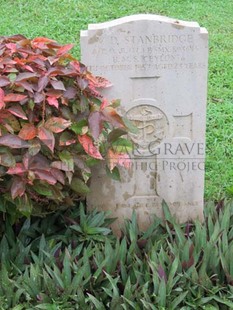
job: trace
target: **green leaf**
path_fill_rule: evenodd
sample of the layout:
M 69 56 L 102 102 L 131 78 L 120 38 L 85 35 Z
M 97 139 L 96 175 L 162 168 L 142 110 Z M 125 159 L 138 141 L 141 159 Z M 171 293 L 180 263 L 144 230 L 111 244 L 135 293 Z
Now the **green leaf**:
M 13 83 L 15 80 L 17 76 L 15 73 L 10 73 L 8 76 L 9 80 Z M 17 70 L 13 72 L 18 72 L 18 70 Z
M 29 148 L 28 153 L 32 156 L 36 156 L 34 155 L 38 154 L 41 149 L 41 145 L 38 138 L 37 140 L 33 139 L 35 140 L 30 140 L 29 143 Z
M 11 309 L 14 310 L 23 310 L 24 308 L 24 306 L 20 305 L 18 305 L 13 308 Z
M 78 122 L 72 124 L 70 128 L 73 131 L 77 134 L 81 135 L 82 133 L 83 135 L 83 127 L 89 126 L 88 125 L 88 123 L 86 119 L 83 119 Z
M 74 160 L 72 155 L 69 151 L 65 150 L 63 150 L 60 154 L 59 152 L 59 157 L 62 162 L 66 165 L 67 165 L 70 171 L 73 171 L 74 169 Z
M 16 162 L 14 156 L 8 151 L 6 151 L 6 152 L 2 154 L 1 152 L 0 155 L 0 165 L 7 167 L 11 167 L 15 165 Z
M 106 213 L 104 212 L 99 212 L 97 213 L 92 216 L 92 212 L 88 218 L 88 225 L 93 227 L 97 227 L 103 225 L 105 221 Z
M 233 302 L 232 302 L 229 300 L 221 298 L 217 296 L 214 296 L 213 299 L 219 303 L 223 304 L 229 307 L 229 309 L 233 309 Z
M 85 184 L 85 182 L 80 179 L 76 177 L 74 177 L 71 182 L 70 186 L 72 190 L 81 195 L 85 195 L 89 193 L 90 191 L 89 187 Z
M 174 218 L 172 216 L 168 206 L 166 202 L 163 200 L 162 203 L 162 207 L 165 219 L 166 220 L 170 222 L 171 223 L 175 222 L 174 221 Z
M 128 117 L 122 117 L 123 121 L 124 122 L 126 126 L 129 130 L 131 133 L 136 134 L 139 132 L 139 129 L 135 126 L 133 122 L 128 119 L 126 118 Z
M 65 131 L 61 133 L 59 141 L 59 145 L 62 146 L 67 146 L 74 143 L 75 142 L 75 138 L 73 133 Z
M 100 227 L 87 227 L 85 232 L 89 235 L 101 234 L 106 235 L 110 233 L 112 231 L 108 228 Z
M 106 168 L 106 173 L 108 177 L 112 178 L 112 179 L 117 181 L 121 181 L 120 173 L 118 167 L 114 167 L 114 168 L 111 172 L 110 170 L 107 165 Z
M 186 291 L 182 293 L 172 301 L 172 305 L 171 310 L 176 310 L 178 305 L 184 300 L 188 293 L 188 291 Z
M 114 152 L 121 153 L 127 153 L 133 150 L 133 143 L 131 141 L 124 138 L 118 138 L 117 140 L 111 143 L 111 146 L 114 151 Z
M 58 309 L 56 305 L 54 304 L 47 303 L 43 303 L 43 304 L 38 305 L 35 307 L 36 309 L 47 310 L 56 310 Z
M 111 106 L 114 108 L 118 108 L 120 106 L 121 102 L 121 100 L 119 99 L 115 99 L 111 101 Z
M 63 262 L 63 272 L 64 280 L 63 282 L 66 288 L 70 287 L 72 279 L 71 268 L 71 261 L 70 263 L 71 259 L 70 254 L 67 248 L 65 250 L 65 256 Z
M 111 143 L 115 141 L 120 137 L 123 135 L 126 135 L 127 133 L 127 131 L 123 129 L 119 128 L 115 128 L 117 129 L 113 129 L 109 134 L 107 139 L 109 143 Z
M 53 192 L 50 187 L 49 184 L 44 184 L 37 182 L 37 183 L 33 185 L 33 190 L 34 190 L 41 195 L 48 196 L 46 197 L 51 197 L 53 196 Z
M 88 293 L 87 294 L 88 296 L 90 301 L 93 303 L 96 308 L 96 310 L 105 310 L 105 308 L 102 302 L 98 301 L 98 299 L 97 299 L 92 295 Z
M 174 277 L 177 271 L 179 263 L 179 257 L 176 257 L 172 264 L 169 274 L 167 284 L 167 291 L 169 295 L 171 291 L 175 283 L 176 282 L 173 282 Z
M 166 279 L 162 278 L 160 284 L 159 283 L 158 298 L 158 302 L 159 306 L 164 307 L 165 307 L 166 303 L 166 285 L 165 280 Z
M 233 186 L 229 187 L 227 189 L 228 194 L 232 196 L 233 196 Z
M 16 201 L 17 207 L 20 212 L 27 217 L 30 216 L 30 215 L 32 211 L 33 206 L 32 203 L 30 199 L 27 195 L 28 194 L 25 194 L 21 197 L 16 199 Z
M 53 270 L 46 264 L 45 263 L 45 267 L 50 275 L 54 280 L 54 285 L 58 285 L 59 286 L 63 289 L 65 289 L 65 286 L 62 280 L 60 271 L 59 270 L 54 264 L 53 268 L 54 266 L 54 270 Z
M 93 157 L 89 157 L 86 159 L 86 163 L 88 167 L 92 167 L 99 163 L 99 159 L 91 158 Z
M 113 297 L 119 297 L 119 290 L 117 286 L 118 280 L 119 280 L 119 276 L 115 278 L 114 278 L 106 272 L 104 272 L 111 285 L 111 287 L 113 291 Z

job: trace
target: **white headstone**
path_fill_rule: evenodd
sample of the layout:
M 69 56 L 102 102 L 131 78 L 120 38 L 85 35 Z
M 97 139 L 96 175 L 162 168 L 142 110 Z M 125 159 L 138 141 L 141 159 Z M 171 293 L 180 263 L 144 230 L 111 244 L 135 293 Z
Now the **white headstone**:
M 203 220 L 205 131 L 207 80 L 208 46 L 208 34 L 205 28 L 201 28 L 196 22 L 188 22 L 155 15 L 134 15 L 99 24 L 89 25 L 88 30 L 81 32 L 81 61 L 88 66 L 89 70 L 95 74 L 108 78 L 114 85 L 103 94 L 112 99 L 121 99 L 122 112 L 138 127 L 139 131 L 137 135 L 130 135 L 137 146 L 131 155 L 132 159 L 132 165 L 130 170 L 121 169 L 122 182 L 115 181 L 109 178 L 101 167 L 96 168 L 93 174 L 91 186 L 92 191 L 87 200 L 90 209 L 111 210 L 113 216 L 119 218 L 114 227 L 117 234 L 124 218 L 131 218 L 133 210 L 136 210 L 140 228 L 145 230 L 153 219 L 153 214 L 162 216 L 161 204 L 162 200 L 166 201 L 172 213 L 182 222 L 198 218 Z

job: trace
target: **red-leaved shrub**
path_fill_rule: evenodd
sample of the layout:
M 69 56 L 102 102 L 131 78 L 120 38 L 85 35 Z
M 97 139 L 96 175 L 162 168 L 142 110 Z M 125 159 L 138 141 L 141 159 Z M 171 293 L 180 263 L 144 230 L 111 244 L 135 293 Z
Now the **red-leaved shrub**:
M 106 79 L 95 76 L 88 71 L 86 67 L 68 53 L 73 45 L 69 44 L 63 46 L 48 38 L 40 37 L 30 40 L 21 35 L 0 38 L 0 192 L 1 198 L 13 202 L 19 211 L 26 215 L 36 210 L 42 212 L 49 209 L 54 210 L 60 207 L 72 205 L 77 198 L 86 194 L 89 190 L 87 182 L 91 174 L 90 166 L 106 158 L 110 172 L 114 171 L 119 163 L 126 166 L 130 163 L 124 148 L 118 146 L 127 144 L 127 140 L 120 136 L 127 133 L 126 125 L 115 109 L 116 102 L 110 102 L 101 96 L 99 89 L 111 86 Z

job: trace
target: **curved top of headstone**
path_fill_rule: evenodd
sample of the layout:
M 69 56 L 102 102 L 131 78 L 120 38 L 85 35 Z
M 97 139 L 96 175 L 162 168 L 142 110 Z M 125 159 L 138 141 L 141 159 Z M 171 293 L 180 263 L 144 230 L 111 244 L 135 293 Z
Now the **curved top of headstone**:
M 205 28 L 200 27 L 200 26 L 197 22 L 189 21 L 178 20 L 173 18 L 152 14 L 138 14 L 136 15 L 132 15 L 123 17 L 113 20 L 101 23 L 93 24 L 89 24 L 88 26 L 88 30 L 95 30 L 108 28 L 113 27 L 120 25 L 137 21 L 154 21 L 166 23 L 170 24 L 176 28 L 188 27 L 195 28 L 200 28 L 202 33 L 204 29 L 207 32 Z

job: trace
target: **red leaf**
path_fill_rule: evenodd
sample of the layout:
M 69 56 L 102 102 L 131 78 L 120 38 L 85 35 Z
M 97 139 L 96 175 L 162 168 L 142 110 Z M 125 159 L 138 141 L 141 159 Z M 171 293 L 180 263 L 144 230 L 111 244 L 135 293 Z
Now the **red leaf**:
M 5 76 L 0 76 L 0 87 L 4 87 L 5 86 L 10 85 L 10 80 Z
M 42 76 L 44 77 L 39 78 L 38 83 L 38 92 L 41 92 L 47 85 L 49 81 L 49 78 L 46 76 Z
M 59 57 L 65 54 L 70 50 L 72 49 L 74 45 L 72 44 L 69 44 L 65 45 L 59 48 L 57 52 L 57 56 L 59 56 Z
M 96 76 L 95 79 L 95 87 L 101 88 L 105 88 L 113 86 L 112 85 L 112 83 L 106 79 L 102 77 L 98 76 Z
M 68 172 L 66 171 L 73 171 L 73 167 L 70 167 L 72 166 L 68 164 L 61 161 L 54 161 L 53 163 L 52 161 L 51 167 L 54 168 Z
M 83 90 L 86 89 L 89 83 L 90 82 L 86 79 L 78 77 L 77 80 L 78 85 L 82 91 Z
M 16 163 L 16 165 L 15 166 L 10 168 L 7 170 L 7 174 L 12 175 L 16 174 L 17 175 L 21 175 L 25 173 L 27 171 L 22 163 Z
M 0 87 L 0 110 L 4 108 L 5 108 L 4 97 L 4 92 Z
M 103 115 L 105 120 L 109 121 L 113 126 L 120 127 L 125 127 L 125 125 L 122 119 L 119 114 L 118 115 L 114 108 L 110 107 L 105 107 L 105 108 L 102 112 Z
M 92 157 L 98 159 L 103 159 L 103 158 L 96 146 L 94 146 L 92 139 L 87 135 L 86 134 L 81 136 L 79 135 L 78 134 L 78 139 L 80 143 L 83 147 L 86 153 L 90 155 Z
M 29 165 L 32 158 L 32 157 L 28 152 L 24 154 L 22 161 L 25 168 L 26 169 L 28 170 L 29 169 Z
M 23 68 L 31 72 L 34 72 L 33 68 L 31 66 L 27 65 L 23 66 Z
M 62 96 L 63 92 L 60 90 L 51 89 L 47 89 L 46 95 L 51 97 L 60 98 Z
M 54 89 L 59 90 L 64 90 L 65 91 L 66 90 L 64 85 L 62 81 L 51 80 L 50 82 Z
M 58 109 L 59 105 L 59 103 L 57 99 L 55 98 L 57 97 L 48 97 L 46 98 L 49 104 L 49 105 L 54 106 Z
M 51 175 L 52 173 L 53 177 L 57 179 L 57 181 L 58 181 L 62 184 L 64 185 L 65 183 L 65 177 L 63 173 L 63 172 L 58 169 L 54 168 L 51 169 Z
M 16 86 L 20 86 L 32 93 L 33 93 L 33 89 L 31 84 L 26 81 L 21 81 L 14 84 L 18 85 Z
M 31 42 L 33 48 L 45 49 L 49 48 L 47 46 L 48 43 L 52 43 L 56 41 L 49 39 L 45 37 L 38 37 L 34 39 Z
M 45 97 L 44 94 L 42 94 L 38 92 L 37 92 L 34 97 L 34 101 L 35 103 L 39 103 L 43 101 Z
M 47 158 L 40 154 L 35 155 L 37 156 L 32 156 L 30 160 L 29 167 L 30 165 L 30 170 L 38 170 L 43 169 L 45 171 L 50 171 L 50 165 L 48 160 L 47 159 Z
M 5 45 L 7 46 L 6 47 L 11 50 L 12 53 L 15 53 L 17 51 L 17 47 L 15 43 L 9 43 Z
M 58 61 L 59 59 L 59 57 L 54 56 L 50 56 L 49 55 L 48 60 L 50 64 L 51 65 L 52 65 Z
M 30 79 L 34 78 L 38 76 L 37 73 L 23 72 L 24 73 L 19 73 L 15 80 L 15 82 L 19 82 Z
M 74 99 L 76 97 L 77 93 L 77 89 L 74 87 L 68 87 L 64 93 L 64 97 L 68 99 Z
M 54 151 L 55 141 L 55 140 L 54 136 L 52 132 L 43 127 L 39 127 L 38 130 L 38 135 L 39 139 L 51 150 L 52 153 Z
M 95 97 L 99 98 L 97 97 L 101 98 L 102 96 L 99 91 L 97 91 L 94 83 L 90 81 L 89 82 L 88 89 L 90 93 L 91 96 Z
M 80 72 L 81 66 L 80 62 L 78 61 L 74 61 L 70 62 L 70 64 L 76 71 Z
M 124 167 L 128 169 L 131 165 L 131 161 L 129 155 L 125 153 L 116 153 L 110 149 L 109 148 L 108 152 L 109 168 L 111 172 L 115 167 L 117 165 L 123 166 Z
M 21 37 L 18 42 L 18 44 L 22 47 L 29 45 L 30 45 L 30 40 L 22 36 Z
M 12 58 L 5 56 L 7 57 L 5 57 L 1 60 L 1 64 L 9 66 L 11 65 L 15 65 L 17 63 L 11 59 Z M 6 72 L 8 71 L 6 70 L 5 70 Z M 18 70 L 15 71 L 16 73 L 17 71 Z M 13 69 L 15 70 L 15 68 Z
M 59 75 L 65 75 L 65 68 L 62 68 L 50 67 L 47 72 L 47 75 L 51 77 Z
M 53 185 L 57 183 L 57 181 L 50 172 L 45 171 L 41 170 L 35 170 L 34 173 L 36 177 L 42 180 L 47 182 L 48 183 Z
M 57 41 L 44 37 L 37 37 L 33 39 L 32 42 L 33 43 L 53 43 Z
M 109 107 L 109 101 L 108 103 L 107 99 L 104 98 L 101 104 L 100 109 L 100 110 L 104 110 L 108 105 Z
M 29 144 L 28 143 L 17 136 L 11 134 L 7 134 L 1 137 L 0 138 L 0 145 L 9 146 L 7 147 L 14 148 L 28 148 L 29 146 Z
M 102 114 L 96 110 L 89 115 L 88 121 L 90 129 L 92 135 L 95 140 L 98 139 L 99 136 L 103 128 L 102 123 Z
M 21 139 L 26 140 L 30 140 L 36 137 L 37 133 L 37 128 L 32 124 L 25 124 L 20 131 L 18 135 Z
M 51 118 L 47 120 L 45 124 L 45 128 L 46 128 L 51 131 L 55 133 L 57 133 L 61 132 L 71 125 L 71 122 L 65 119 L 58 117 L 51 117 Z
M 27 38 L 22 35 L 18 34 L 17 34 L 15 35 L 10 36 L 10 39 L 14 41 L 18 41 L 26 39 Z
M 18 178 L 14 178 L 14 180 L 11 186 L 11 195 L 14 200 L 17 196 L 22 197 L 25 192 L 25 183 L 22 179 Z
M 12 106 L 6 110 L 8 111 L 12 114 L 16 116 L 25 120 L 27 120 L 27 117 L 25 113 L 20 105 L 16 105 Z
M 166 273 L 161 264 L 160 266 L 159 264 L 158 269 L 157 271 L 160 278 L 160 279 L 164 279 L 165 281 L 166 282 L 167 282 L 167 278 Z
M 7 94 L 4 98 L 4 101 L 7 102 L 18 102 L 23 100 L 27 98 L 27 96 L 26 95 L 11 93 Z

